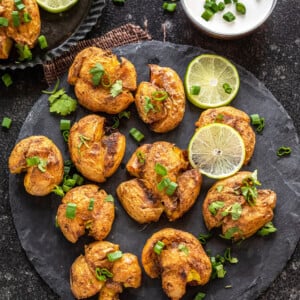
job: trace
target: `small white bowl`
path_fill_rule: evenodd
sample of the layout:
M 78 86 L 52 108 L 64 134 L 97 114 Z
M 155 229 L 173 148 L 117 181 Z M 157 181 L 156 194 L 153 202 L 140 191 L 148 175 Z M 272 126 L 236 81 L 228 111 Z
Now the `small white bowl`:
M 240 0 L 239 2 L 243 3 L 246 7 L 246 14 L 244 15 L 237 13 L 235 7 L 235 3 L 225 5 L 225 9 L 214 14 L 209 21 L 204 20 L 201 16 L 204 11 L 204 6 L 205 0 L 181 0 L 182 7 L 189 18 L 195 25 L 195 26 L 209 35 L 217 38 L 226 39 L 233 39 L 242 37 L 252 32 L 264 23 L 271 14 L 276 4 L 277 0 Z M 230 10 L 235 15 L 236 19 L 232 22 L 228 22 L 223 19 L 223 15 Z M 217 0 L 216 3 L 223 2 L 225 0 Z

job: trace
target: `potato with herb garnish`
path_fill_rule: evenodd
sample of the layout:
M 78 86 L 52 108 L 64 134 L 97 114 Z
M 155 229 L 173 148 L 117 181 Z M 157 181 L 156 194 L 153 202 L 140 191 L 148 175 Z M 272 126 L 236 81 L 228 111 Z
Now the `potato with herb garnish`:
M 54 143 L 54 142 L 45 136 L 30 136 L 18 142 L 15 146 L 10 155 L 8 165 L 9 163 L 9 169 L 12 174 L 18 174 L 22 172 L 26 172 L 24 179 L 24 185 L 27 192 L 32 195 L 37 196 L 44 196 L 50 193 L 56 186 L 60 184 L 63 178 L 64 168 L 64 164 L 62 155 L 60 151 Z
M 217 181 L 209 190 L 203 203 L 202 212 L 205 223 L 208 230 L 218 227 L 222 227 L 222 236 L 226 239 L 232 239 L 236 241 L 242 239 L 248 238 L 254 234 L 261 228 L 273 219 L 274 214 L 273 211 L 276 205 L 276 193 L 271 190 L 264 190 L 255 188 L 261 183 L 257 180 L 257 172 L 241 171 L 231 177 Z

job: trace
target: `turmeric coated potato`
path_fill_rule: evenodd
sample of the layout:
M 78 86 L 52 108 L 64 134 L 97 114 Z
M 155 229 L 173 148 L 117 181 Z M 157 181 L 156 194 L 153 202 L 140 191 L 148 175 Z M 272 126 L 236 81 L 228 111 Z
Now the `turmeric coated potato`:
M 13 149 L 10 155 L 8 164 L 10 172 L 13 174 L 18 174 L 22 172 L 26 172 L 24 179 L 24 185 L 27 192 L 32 195 L 37 196 L 43 196 L 49 194 L 54 189 L 56 185 L 59 185 L 63 178 L 64 168 L 64 164 L 62 155 L 60 151 L 54 143 L 54 142 L 45 136 L 30 136 L 18 142 Z
M 212 269 L 210 258 L 208 257 L 198 239 L 191 234 L 180 230 L 169 228 L 165 228 L 153 234 L 147 241 L 142 251 L 142 265 L 147 275 L 152 278 L 161 277 L 163 290 L 171 300 L 178 300 L 182 298 L 186 291 L 186 285 L 205 285 L 209 280 L 211 275 Z M 160 248 L 157 247 L 157 242 L 160 246 Z
M 211 123 L 218 122 L 229 125 L 235 129 L 239 132 L 244 142 L 245 146 L 245 152 L 246 150 L 245 156 L 244 165 L 248 164 L 253 154 L 255 146 L 256 140 L 255 132 L 253 130 L 250 124 L 250 119 L 248 115 L 244 112 L 233 107 L 229 106 L 216 108 L 208 109 L 202 112 L 198 120 L 195 124 L 198 127 L 202 127 Z
M 123 158 L 125 152 L 126 144 L 125 136 L 118 132 L 114 132 L 106 136 L 105 127 L 105 118 L 93 114 L 84 117 L 74 124 L 71 129 L 68 141 L 69 150 L 71 158 L 78 171 L 80 171 L 82 175 L 88 179 L 99 183 L 103 182 L 115 172 L 119 166 Z
M 254 234 L 267 223 L 273 219 L 273 210 L 276 205 L 276 193 L 271 190 L 266 190 L 256 189 L 253 183 L 253 173 L 246 171 L 241 171 L 231 177 L 217 181 L 209 190 L 203 203 L 203 216 L 206 226 L 210 230 L 216 227 L 222 227 L 222 234 L 229 239 L 238 240 L 248 238 Z M 255 194 L 255 189 L 257 192 L 257 197 L 247 200 L 242 192 L 242 188 L 247 186 L 247 183 Z
M 149 124 L 151 130 L 160 133 L 167 132 L 177 127 L 183 118 L 185 110 L 185 96 L 183 84 L 178 74 L 173 69 L 166 67 L 161 67 L 157 65 L 151 64 L 149 65 L 150 71 L 150 82 L 141 82 L 138 87 L 135 98 L 135 102 L 140 118 L 147 124 Z
M 72 65 L 69 70 L 68 77 L 68 83 L 75 86 L 75 93 L 80 104 L 86 108 L 94 112 L 105 112 L 111 114 L 116 114 L 126 109 L 134 100 L 132 92 L 136 90 L 137 84 L 136 85 L 137 77 L 135 68 L 133 64 L 125 58 L 122 57 L 120 63 L 117 56 L 110 52 L 96 47 L 90 47 L 83 50 L 76 56 Z M 97 81 L 99 82 L 94 82 L 93 78 L 101 75 L 98 74 L 102 74 L 102 78 Z M 115 83 L 121 87 L 115 95 L 116 87 Z
M 107 201 L 108 197 L 107 193 L 96 185 L 92 184 L 88 184 L 74 188 L 67 192 L 58 208 L 57 215 L 57 222 L 63 234 L 70 242 L 75 243 L 80 236 L 84 235 L 86 229 L 91 237 L 92 235 L 97 240 L 102 240 L 108 235 L 111 229 L 115 216 L 114 203 L 110 201 Z M 70 204 L 76 206 L 74 217 L 68 215 L 67 211 Z
M 85 256 L 82 255 L 77 258 L 72 265 L 70 275 L 70 283 L 72 292 L 76 299 L 81 299 L 93 296 L 99 293 L 99 300 L 118 300 L 123 288 L 138 288 L 141 284 L 142 271 L 136 256 L 130 253 L 122 253 L 119 249 L 119 245 L 104 241 L 98 241 L 85 246 Z M 117 251 L 119 251 L 121 255 L 114 260 L 110 260 L 108 256 Z
M 126 166 L 128 172 L 138 178 L 123 182 L 117 187 L 117 194 L 120 201 L 127 213 L 135 220 L 140 223 L 145 223 L 158 221 L 162 213 L 165 212 L 169 220 L 173 221 L 179 218 L 190 209 L 195 202 L 200 192 L 202 181 L 202 175 L 195 169 L 191 169 L 185 152 L 169 142 L 160 141 L 152 144 L 145 144 L 139 147 L 132 155 Z M 164 173 L 160 173 L 158 169 L 163 169 Z

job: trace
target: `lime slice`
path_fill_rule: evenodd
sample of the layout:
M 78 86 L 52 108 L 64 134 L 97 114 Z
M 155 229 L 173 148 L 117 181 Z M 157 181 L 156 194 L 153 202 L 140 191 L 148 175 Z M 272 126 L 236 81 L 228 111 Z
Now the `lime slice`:
M 230 61 L 223 57 L 211 54 L 203 54 L 193 59 L 188 65 L 185 76 L 184 83 L 188 99 L 195 105 L 203 109 L 217 107 L 229 104 L 235 97 L 239 89 L 240 82 L 239 75 L 235 66 Z
M 227 177 L 232 175 L 239 171 L 243 164 L 245 157 L 245 146 L 243 140 L 238 132 L 233 128 L 227 125 L 219 123 L 213 123 L 199 128 L 190 140 L 188 148 L 188 154 L 189 160 L 192 166 L 208 177 L 218 179 Z
M 37 0 L 38 5 L 45 10 L 52 13 L 58 13 L 63 12 L 69 9 L 79 1 L 77 0 Z

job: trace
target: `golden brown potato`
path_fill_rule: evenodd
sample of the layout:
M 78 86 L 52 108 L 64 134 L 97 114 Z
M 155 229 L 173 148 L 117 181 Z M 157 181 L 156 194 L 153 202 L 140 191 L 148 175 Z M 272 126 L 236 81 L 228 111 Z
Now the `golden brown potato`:
M 6 34 L 4 29 L 0 27 L 0 59 L 7 59 L 9 56 L 10 51 L 13 44 L 13 42 Z
M 90 236 L 92 236 L 97 240 L 102 240 L 108 235 L 111 229 L 115 216 L 114 203 L 106 200 L 108 195 L 105 191 L 100 189 L 97 185 L 89 184 L 73 188 L 63 197 L 62 204 L 59 205 L 57 213 L 57 222 L 63 234 L 70 242 L 75 243 L 80 236 L 84 235 L 86 228 L 88 231 Z M 68 202 L 76 205 L 75 218 L 69 218 L 66 213 Z M 93 204 L 90 204 L 92 200 Z
M 202 127 L 211 123 L 218 122 L 229 125 L 235 129 L 239 132 L 244 142 L 245 146 L 245 152 L 246 150 L 245 156 L 244 165 L 248 164 L 253 154 L 255 146 L 256 140 L 255 132 L 253 130 L 250 124 L 250 119 L 248 115 L 244 112 L 233 107 L 229 106 L 226 106 L 217 108 L 209 109 L 202 112 L 198 120 L 195 124 L 198 127 Z
M 124 288 L 130 287 L 133 288 L 138 288 L 141 283 L 141 269 L 137 257 L 130 253 L 122 253 L 122 256 L 118 259 L 113 261 L 109 261 L 108 254 L 115 252 L 119 250 L 119 245 L 104 241 L 98 241 L 85 246 L 85 255 L 77 258 L 72 265 L 70 275 L 71 289 L 75 297 L 79 299 L 90 297 L 100 292 L 98 300 L 115 300 L 119 299 L 118 294 L 122 292 Z M 104 279 L 98 277 L 102 269 L 111 274 Z
M 70 84 L 75 86 L 75 93 L 81 105 L 94 112 L 105 112 L 111 114 L 116 114 L 126 109 L 134 100 L 132 92 L 136 90 L 137 85 L 136 83 L 137 77 L 135 68 L 133 64 L 125 58 L 121 58 L 121 62 L 119 62 L 117 56 L 108 51 L 95 47 L 90 47 L 85 49 L 78 54 L 69 70 L 68 77 L 68 81 Z M 103 80 L 104 78 L 111 83 L 107 86 L 101 81 L 96 87 L 93 83 L 91 71 L 97 64 L 101 64 L 104 70 Z M 118 95 L 114 96 L 111 92 L 111 88 L 117 81 L 121 81 L 122 85 L 122 90 Z
M 139 178 L 123 182 L 117 187 L 117 194 L 120 201 L 127 213 L 135 220 L 140 223 L 146 223 L 158 221 L 159 217 L 164 211 L 171 222 L 179 218 L 191 208 L 199 195 L 202 182 L 202 176 L 197 170 L 191 169 L 184 151 L 172 144 L 164 141 L 160 141 L 152 144 L 144 144 L 135 151 L 129 160 L 126 166 L 128 173 Z M 158 187 L 161 182 L 166 180 L 170 181 L 177 185 L 173 194 L 168 194 L 165 188 L 160 190 Z M 166 169 L 166 175 L 161 175 L 157 173 L 156 168 L 157 163 Z
M 63 158 L 60 151 L 54 143 L 54 142 L 45 136 L 30 136 L 18 142 L 15 146 L 10 155 L 8 164 L 10 172 L 13 174 L 18 174 L 22 172 L 26 172 L 24 179 L 24 185 L 27 192 L 32 195 L 37 196 L 43 196 L 49 194 L 53 190 L 56 185 L 59 185 L 63 178 L 64 166 Z M 29 160 L 35 160 L 34 164 L 30 166 Z
M 185 110 L 185 96 L 183 84 L 178 74 L 173 69 L 166 67 L 161 67 L 157 65 L 151 64 L 149 65 L 150 71 L 150 82 L 141 82 L 138 87 L 135 98 L 135 102 L 140 118 L 147 124 L 149 124 L 151 130 L 160 133 L 167 132 L 177 127 L 183 118 Z M 159 102 L 159 97 L 154 95 L 159 92 L 167 93 L 167 98 Z
M 153 234 L 147 241 L 142 251 L 142 264 L 147 275 L 154 279 L 161 276 L 162 286 L 167 296 L 173 300 L 178 300 L 182 298 L 186 291 L 186 285 L 204 285 L 209 281 L 212 270 L 210 259 L 206 254 L 197 238 L 190 233 L 175 229 L 169 228 L 165 228 Z M 154 249 L 157 242 L 163 242 L 163 247 L 159 255 Z
M 6 35 L 12 39 L 17 43 L 24 45 L 28 45 L 31 49 L 34 46 L 40 34 L 41 24 L 38 3 L 34 0 L 23 0 L 23 3 L 25 6 L 24 10 L 18 11 L 19 15 L 19 18 L 21 21 L 19 26 L 14 26 L 12 18 L 12 11 L 17 10 L 14 5 L 14 1 L 10 0 L 2 0 L 0 5 L 4 7 L 5 9 L 2 16 L 8 19 L 9 25 L 6 29 Z M 28 13 L 31 19 L 29 23 L 22 22 L 24 13 Z
M 80 171 L 85 178 L 97 182 L 103 182 L 115 172 L 119 166 L 123 158 L 125 152 L 126 144 L 125 136 L 118 132 L 111 133 L 110 135 L 106 135 L 104 128 L 105 118 L 93 114 L 84 117 L 74 124 L 71 129 L 68 141 L 69 148 L 71 159 L 79 172 Z
M 223 235 L 232 231 L 231 238 L 238 240 L 247 238 L 254 234 L 267 223 L 273 219 L 273 210 L 276 205 L 276 193 L 270 190 L 257 190 L 257 198 L 253 200 L 254 205 L 251 205 L 242 194 L 241 187 L 245 186 L 245 181 L 249 180 L 253 176 L 251 172 L 246 171 L 242 171 L 228 178 L 217 181 L 209 190 L 203 203 L 203 208 L 202 212 L 206 226 L 210 230 L 215 227 L 222 227 L 222 231 Z M 232 213 L 234 204 L 236 206 L 235 213 L 239 208 L 239 211 L 236 217 Z M 216 201 L 219 206 L 216 210 L 212 208 L 216 205 Z

